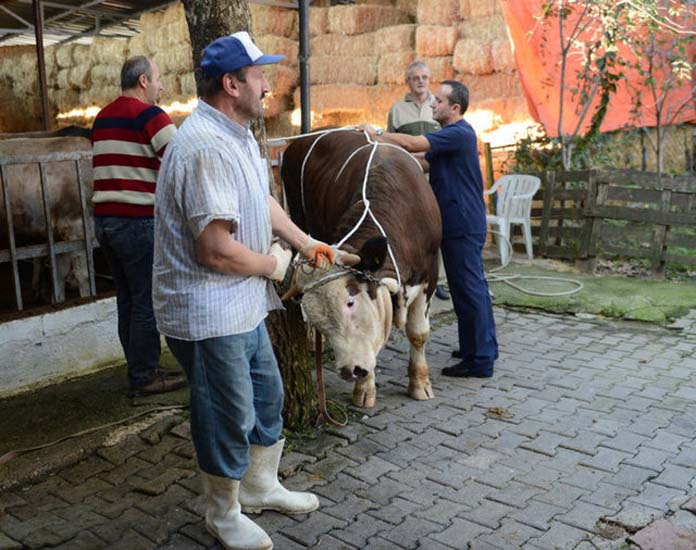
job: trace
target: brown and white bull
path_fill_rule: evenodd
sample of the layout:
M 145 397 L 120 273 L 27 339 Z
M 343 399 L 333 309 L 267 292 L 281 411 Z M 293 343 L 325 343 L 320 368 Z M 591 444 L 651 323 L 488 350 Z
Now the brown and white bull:
M 417 161 L 402 149 L 380 144 L 374 153 L 364 189 L 371 212 L 365 212 L 366 204 L 363 198 L 363 180 L 372 149 L 363 134 L 346 130 L 302 138 L 292 143 L 284 153 L 281 173 L 291 216 L 297 224 L 316 238 L 334 244 L 341 243 L 337 263 L 354 266 L 350 272 L 338 265 L 327 271 L 300 266 L 295 270 L 292 294 L 301 294 L 303 311 L 308 319 L 327 339 L 334 353 L 338 369 L 343 379 L 354 380 L 353 403 L 358 406 L 373 407 L 376 399 L 375 370 L 378 354 L 389 338 L 392 322 L 398 328 L 405 328 L 410 345 L 408 394 L 413 398 L 422 400 L 434 397 L 424 349 L 430 331 L 429 318 L 430 300 L 436 286 L 438 273 L 437 255 L 441 237 L 441 218 L 434 195 Z
M 47 243 L 47 236 L 38 163 L 7 165 L 5 172 L 8 187 L 16 246 Z M 44 178 L 46 182 L 48 203 L 54 242 L 84 239 L 75 161 L 58 162 L 49 162 L 44 165 Z M 0 156 L 6 158 L 12 156 L 34 156 L 52 153 L 91 152 L 91 142 L 83 137 L 52 137 L 30 138 L 0 139 Z M 79 289 L 80 296 L 88 296 L 90 291 L 86 260 L 83 252 L 60 254 L 56 256 L 57 277 L 59 282 L 58 295 L 53 297 L 56 302 L 64 301 L 66 283 Z M 0 250 L 9 248 L 8 229 L 5 211 L 3 191 L 0 187 Z M 86 200 L 89 207 L 92 190 L 92 175 L 91 158 L 80 161 Z M 37 283 L 37 261 L 34 272 L 34 284 Z M 91 212 L 88 226 L 92 231 Z

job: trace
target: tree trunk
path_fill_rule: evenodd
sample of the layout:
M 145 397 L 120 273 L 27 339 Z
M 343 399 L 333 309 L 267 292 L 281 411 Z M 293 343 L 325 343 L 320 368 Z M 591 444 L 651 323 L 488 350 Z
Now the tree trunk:
M 286 305 L 287 311 L 273 311 L 266 322 L 284 380 L 285 394 L 284 418 L 286 427 L 292 430 L 300 430 L 309 426 L 317 419 L 317 402 L 311 374 L 311 358 L 309 353 L 305 327 L 299 307 L 293 303 Z M 183 0 L 192 48 L 194 67 L 199 67 L 203 49 L 211 42 L 221 36 L 244 30 L 251 32 L 251 21 L 250 12 L 246 0 Z M 259 143 L 262 156 L 268 158 L 264 120 L 260 118 L 252 122 L 252 129 Z M 276 198 L 279 194 L 271 178 L 271 192 Z

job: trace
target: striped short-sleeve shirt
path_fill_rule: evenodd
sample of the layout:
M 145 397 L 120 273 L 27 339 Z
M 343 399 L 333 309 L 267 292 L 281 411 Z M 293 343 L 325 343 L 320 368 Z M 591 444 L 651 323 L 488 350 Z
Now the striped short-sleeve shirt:
M 94 181 L 93 203 L 95 216 L 108 216 L 152 217 L 157 175 L 166 146 L 176 132 L 176 128 L 171 119 L 162 109 L 133 97 L 121 96 L 101 110 L 95 119 L 92 130 Z
M 184 122 L 167 148 L 158 176 L 155 205 L 155 240 L 153 278 L 153 303 L 158 329 L 162 334 L 183 340 L 192 341 L 247 332 L 257 327 L 271 310 L 282 307 L 271 281 L 264 277 L 219 273 L 199 263 L 196 256 L 196 241 L 205 227 L 215 219 L 234 221 L 234 231 L 229 236 L 255 252 L 268 253 L 271 242 L 268 171 L 252 133 L 200 99 L 198 107 Z

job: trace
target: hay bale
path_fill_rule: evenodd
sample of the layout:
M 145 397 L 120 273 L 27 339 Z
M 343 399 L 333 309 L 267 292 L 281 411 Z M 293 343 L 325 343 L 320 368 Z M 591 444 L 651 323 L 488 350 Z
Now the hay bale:
M 502 13 L 502 9 L 500 5 L 500 0 L 468 0 L 469 6 L 468 12 L 470 17 L 486 17 Z
M 329 16 L 329 27 L 331 33 L 352 35 L 369 32 L 391 25 L 409 23 L 408 15 L 401 10 L 390 6 L 372 5 L 346 5 L 330 7 Z
M 502 15 L 494 15 L 489 17 L 473 18 L 461 23 L 457 27 L 460 38 L 468 38 L 483 42 L 489 43 L 498 39 L 507 39 L 507 27 Z
M 99 83 L 99 85 L 112 86 L 120 86 L 120 67 L 112 64 L 97 64 L 92 67 L 90 73 L 90 82 Z
M 286 57 L 281 63 L 285 65 L 290 65 L 294 66 L 298 63 L 299 55 L 299 43 L 288 38 L 272 35 L 260 35 L 255 40 L 257 45 L 264 53 L 285 55 Z
M 195 78 L 193 72 L 187 72 L 189 73 L 179 74 L 179 83 L 181 91 L 182 97 L 185 101 L 192 97 L 197 97 L 197 92 Z
M 170 46 L 167 34 L 163 28 L 157 27 L 153 27 L 148 29 L 145 35 L 145 44 L 148 57 L 152 54 L 161 52 L 165 50 Z
M 441 25 L 450 26 L 459 19 L 459 0 L 418 0 L 417 9 L 417 20 L 420 25 Z
M 193 67 L 192 53 L 190 47 L 183 45 L 175 48 L 169 48 L 155 53 L 152 58 L 159 67 L 162 74 L 167 74 L 171 73 L 176 74 L 192 71 Z
M 72 67 L 74 63 L 73 62 L 73 50 L 76 45 L 77 44 L 71 43 L 60 45 L 55 47 L 56 62 L 59 68 L 63 69 L 64 68 Z
M 489 74 L 493 72 L 493 61 L 491 51 L 490 43 L 482 43 L 472 39 L 462 39 L 457 42 L 453 57 L 453 66 L 459 72 L 467 74 Z
M 289 106 L 289 96 L 283 96 L 272 93 L 263 98 L 264 114 L 264 118 L 270 118 L 278 115 L 278 114 L 287 110 Z
M 384 120 L 379 124 L 385 124 L 387 110 L 398 100 L 404 97 L 404 85 L 389 85 L 363 86 L 347 84 L 335 85 L 337 84 L 315 86 L 311 87 L 311 96 L 310 100 L 313 112 L 320 114 L 335 112 L 348 112 L 356 113 L 379 112 Z M 294 97 L 294 104 L 299 106 L 299 89 L 295 89 Z
M 91 63 L 90 56 L 90 46 L 83 44 L 76 44 L 72 52 L 73 64 L 75 66 Z
M 91 66 L 88 64 L 79 64 L 68 70 L 68 82 L 71 87 L 75 89 L 80 90 L 88 88 L 90 84 L 90 76 Z
M 82 106 L 80 99 L 80 94 L 76 90 L 68 89 L 58 89 L 60 90 L 49 91 L 49 99 L 51 102 L 59 112 L 64 112 Z M 91 103 L 85 103 L 88 105 Z
M 428 66 L 431 72 L 431 82 L 434 83 L 440 82 L 444 80 L 450 80 L 456 78 L 456 72 L 453 65 L 451 56 L 444 56 L 440 57 L 425 57 L 421 58 Z
M 70 69 L 58 69 L 56 80 L 57 84 L 57 88 L 60 90 L 66 90 L 70 88 L 69 80 L 68 78 Z
M 161 76 L 161 80 L 163 87 L 163 91 L 161 96 L 160 103 L 164 104 L 171 103 L 172 101 L 180 99 L 181 93 L 179 82 L 178 75 L 174 73 Z
M 411 24 L 405 24 L 391 26 L 380 29 L 375 33 L 374 46 L 376 53 L 381 54 L 392 52 L 401 52 L 407 50 L 413 50 L 415 46 L 415 35 L 417 25 Z
M 496 73 L 486 75 L 460 75 L 457 79 L 466 84 L 470 91 L 471 97 L 471 101 L 480 101 L 498 98 L 513 97 L 524 97 L 524 93 L 516 74 Z
M 164 12 L 157 12 L 161 19 L 161 24 L 166 26 L 167 25 L 176 24 L 182 22 L 186 25 L 185 13 L 183 5 L 181 2 L 176 2 L 168 7 Z
M 94 38 L 89 51 L 89 62 L 94 65 L 99 64 L 113 64 L 121 67 L 126 58 L 127 48 L 127 40 L 112 39 L 96 37 Z
M 127 42 L 127 56 L 128 58 L 139 55 L 148 55 L 148 50 L 146 42 L 146 36 L 143 32 L 130 38 Z
M 366 33 L 355 36 L 351 36 L 340 34 L 325 34 L 311 39 L 310 48 L 312 55 L 331 56 L 370 56 L 375 54 L 375 33 Z
M 276 66 L 271 66 L 266 69 L 266 75 L 269 82 L 271 91 L 274 95 L 281 96 L 286 96 L 292 93 L 292 92 L 299 82 L 299 73 L 297 70 L 281 65 L 274 65 Z
M 455 27 L 419 25 L 416 31 L 416 50 L 420 56 L 426 56 L 428 57 L 450 55 L 453 53 L 458 33 Z
M 409 17 L 410 21 L 417 21 L 418 0 L 396 0 L 394 4 L 395 7 L 405 12 Z
M 494 71 L 510 73 L 516 70 L 513 52 L 509 41 L 501 39 L 500 40 L 496 40 L 491 43 L 491 51 Z
M 384 54 L 379 58 L 378 69 L 378 82 L 381 84 L 403 84 L 405 81 L 405 69 L 415 58 L 415 52 L 411 51 L 393 52 Z
M 271 35 L 286 37 L 290 38 L 297 35 L 298 29 L 297 11 L 251 3 L 249 6 L 252 18 L 252 28 L 254 32 L 254 36 Z
M 310 71 L 310 84 L 354 84 L 371 85 L 376 83 L 377 77 L 377 65 L 375 57 L 350 57 L 328 56 L 318 56 L 312 57 Z
M 309 25 L 310 33 L 310 37 L 313 37 L 329 33 L 329 8 L 310 6 L 309 12 L 310 18 Z

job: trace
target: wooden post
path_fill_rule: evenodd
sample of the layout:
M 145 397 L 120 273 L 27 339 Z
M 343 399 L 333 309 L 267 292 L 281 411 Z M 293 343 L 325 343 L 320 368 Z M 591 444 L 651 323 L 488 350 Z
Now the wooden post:
M 548 232 L 553 201 L 553 197 L 555 184 L 555 172 L 545 172 L 543 184 L 543 211 L 538 243 L 539 253 L 542 257 L 547 255 L 548 239 Z
M 671 225 L 656 225 L 654 231 L 652 245 L 651 266 L 654 274 L 660 276 L 664 276 L 666 243 L 667 238 Z M 665 176 L 661 174 L 659 184 L 661 191 L 660 213 L 669 214 L 670 210 L 672 191 L 670 186 L 664 186 L 663 183 Z
M 52 125 L 51 123 L 48 104 L 45 63 L 43 41 L 43 13 L 40 0 L 32 0 L 36 47 L 38 64 L 39 80 L 41 102 L 42 114 L 42 126 L 45 131 L 49 131 Z

